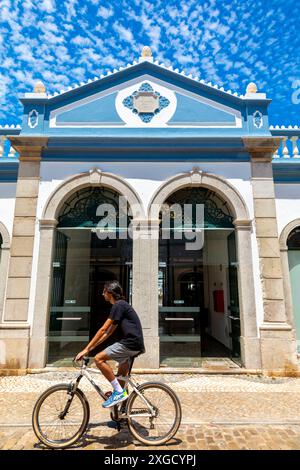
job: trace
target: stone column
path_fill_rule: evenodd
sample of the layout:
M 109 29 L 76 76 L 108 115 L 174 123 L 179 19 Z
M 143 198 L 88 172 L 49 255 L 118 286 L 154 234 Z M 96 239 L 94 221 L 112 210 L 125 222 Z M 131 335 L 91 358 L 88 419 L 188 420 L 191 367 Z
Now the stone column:
M 251 220 L 239 220 L 235 219 L 234 223 L 236 230 L 236 237 L 238 261 L 238 276 L 239 296 L 241 335 L 240 339 L 241 345 L 241 356 L 243 365 L 248 369 L 261 369 L 261 356 L 256 315 L 255 294 L 253 274 L 251 236 L 252 224 Z
M 262 368 L 268 371 L 280 370 L 287 371 L 296 366 L 296 345 L 291 326 L 287 323 L 287 315 L 284 294 L 282 269 L 279 246 L 275 201 L 275 196 L 272 166 L 272 157 L 279 145 L 280 138 L 269 138 L 245 138 L 244 143 L 251 156 L 252 180 L 256 234 L 258 245 L 260 268 L 263 296 L 264 321 L 260 328 L 261 346 Z
M 146 350 L 146 354 L 139 357 L 136 363 L 136 367 L 151 368 L 159 368 L 159 347 L 158 324 L 158 250 L 159 228 L 159 221 L 135 220 L 133 223 L 133 306 L 139 315 L 142 323 Z
M 9 263 L 10 247 L 9 243 L 3 242 L 0 248 L 1 251 L 0 256 L 0 325 L 2 322 L 3 318 L 4 300 L 6 284 Z
M 41 151 L 48 141 L 44 138 L 12 137 L 11 142 L 20 154 L 13 229 L 8 277 L 3 319 L 0 334 L 0 338 L 5 342 L 5 351 L 1 359 L 0 367 L 15 369 L 27 369 L 30 327 L 28 323 L 28 309 L 30 293 L 33 250 L 35 230 L 37 201 L 39 188 Z
M 48 337 L 49 315 L 49 310 L 51 298 L 50 292 L 51 288 L 52 265 L 55 234 L 55 229 L 57 224 L 57 220 L 40 220 L 40 245 L 37 271 L 36 290 L 34 309 L 34 317 L 30 342 L 28 368 L 42 368 L 45 366 L 47 357 Z

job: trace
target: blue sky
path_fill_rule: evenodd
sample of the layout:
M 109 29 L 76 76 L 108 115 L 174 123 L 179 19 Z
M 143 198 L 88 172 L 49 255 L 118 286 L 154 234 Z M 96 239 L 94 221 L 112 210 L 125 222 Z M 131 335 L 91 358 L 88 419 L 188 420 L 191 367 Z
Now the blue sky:
M 270 124 L 300 125 L 300 36 L 299 32 L 300 2 L 296 0 L 188 0 L 168 1 L 124 0 L 120 1 L 78 0 L 0 0 L 0 124 L 20 124 L 22 111 L 18 96 L 32 90 L 36 80 L 43 80 L 49 94 L 61 90 L 137 60 L 143 45 L 151 46 L 154 59 L 212 82 L 243 95 L 249 81 L 255 81 L 259 91 L 264 92 L 273 100 L 270 109 Z

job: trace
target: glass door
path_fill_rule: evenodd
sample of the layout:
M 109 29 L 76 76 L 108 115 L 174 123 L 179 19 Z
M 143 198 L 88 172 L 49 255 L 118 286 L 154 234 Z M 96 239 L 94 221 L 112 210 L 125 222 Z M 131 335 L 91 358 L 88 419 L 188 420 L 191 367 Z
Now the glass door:
M 65 361 L 69 362 L 89 341 L 90 321 L 90 287 L 89 282 L 91 230 L 62 229 L 58 229 L 56 235 L 56 241 L 55 254 L 53 262 L 52 297 L 50 312 L 49 341 L 49 346 L 48 363 L 57 363 L 57 365 L 63 365 Z
M 105 281 L 117 279 L 123 287 L 125 297 L 131 302 L 132 290 L 132 274 L 131 270 L 132 248 L 132 240 L 100 240 L 92 230 L 84 228 L 65 228 L 57 230 L 55 254 L 53 262 L 52 299 L 50 310 L 49 343 L 48 363 L 59 366 L 69 364 L 76 354 L 83 349 L 107 319 L 112 305 L 105 301 L 102 294 Z M 115 334 L 93 351 L 93 355 L 120 338 Z
M 203 306 L 203 275 L 201 251 L 185 251 L 185 240 L 172 240 L 161 240 L 160 247 L 159 280 L 159 324 L 160 346 L 160 358 L 161 366 L 177 367 L 184 366 L 198 367 L 201 355 L 200 317 Z
M 292 297 L 293 307 L 294 321 L 296 333 L 297 347 L 298 354 L 300 354 L 300 291 L 299 287 L 300 277 L 300 227 L 296 227 L 291 233 L 288 238 L 288 257 L 290 278 Z
M 240 337 L 241 333 L 240 326 L 240 314 L 238 292 L 238 286 L 237 263 L 235 240 L 235 234 L 233 231 L 228 237 L 228 267 L 229 289 L 229 295 L 228 316 L 230 328 L 231 346 L 231 354 L 232 358 L 240 358 Z

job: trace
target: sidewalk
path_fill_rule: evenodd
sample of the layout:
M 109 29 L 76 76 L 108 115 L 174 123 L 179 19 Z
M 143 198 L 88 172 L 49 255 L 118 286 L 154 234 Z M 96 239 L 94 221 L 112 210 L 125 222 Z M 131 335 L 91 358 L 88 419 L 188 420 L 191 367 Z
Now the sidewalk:
M 278 449 L 300 449 L 300 378 L 274 378 L 249 375 L 231 375 L 161 374 L 133 375 L 139 383 L 151 380 L 159 380 L 169 384 L 179 396 L 182 406 L 182 425 L 174 439 L 160 449 L 221 449 L 251 449 L 255 450 Z M 38 443 L 31 428 L 31 415 L 33 406 L 38 396 L 47 388 L 57 383 L 70 381 L 78 371 L 73 372 L 49 372 L 16 377 L 0 377 L 0 449 L 44 449 L 42 445 Z M 101 449 L 111 450 L 118 449 L 134 450 L 147 448 L 132 439 L 125 426 L 119 433 L 115 428 L 109 417 L 109 412 L 101 408 L 101 401 L 88 382 L 83 378 L 80 386 L 88 397 L 91 408 L 90 426 L 85 436 L 74 448 L 78 450 Z M 105 379 L 96 375 L 96 380 L 106 390 L 110 390 L 110 386 Z

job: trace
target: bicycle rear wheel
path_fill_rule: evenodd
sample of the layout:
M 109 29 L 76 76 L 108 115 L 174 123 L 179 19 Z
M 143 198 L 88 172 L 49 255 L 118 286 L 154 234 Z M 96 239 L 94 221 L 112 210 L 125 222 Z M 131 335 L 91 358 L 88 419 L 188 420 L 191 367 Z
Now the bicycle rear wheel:
M 148 407 L 144 400 L 135 391 L 130 395 L 128 399 L 126 410 L 128 425 L 129 429 L 133 436 L 141 442 L 147 445 L 162 445 L 172 438 L 177 432 L 181 422 L 181 407 L 179 399 L 173 390 L 165 384 L 153 382 L 145 383 L 138 387 L 138 390 L 146 400 L 153 408 L 155 412 L 154 416 L 150 416 L 150 412 Z
M 64 448 L 73 444 L 82 436 L 88 425 L 90 413 L 88 401 L 82 391 L 78 389 L 74 392 L 70 393 L 68 384 L 58 384 L 46 390 L 38 399 L 33 410 L 32 421 L 33 429 L 38 439 L 47 446 L 54 449 Z

